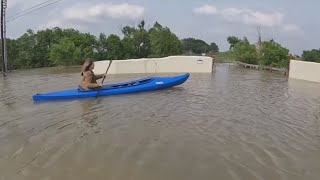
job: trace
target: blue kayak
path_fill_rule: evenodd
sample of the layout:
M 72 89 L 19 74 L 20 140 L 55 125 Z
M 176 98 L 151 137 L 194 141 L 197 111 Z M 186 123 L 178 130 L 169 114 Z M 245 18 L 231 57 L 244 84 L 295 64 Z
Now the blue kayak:
M 170 77 L 151 77 L 125 82 L 115 84 L 111 84 L 102 86 L 99 90 L 88 90 L 74 89 L 54 92 L 42 94 L 36 94 L 32 96 L 34 101 L 57 100 L 74 99 L 82 98 L 86 98 L 111 95 L 124 94 L 138 92 L 149 91 L 154 90 L 158 90 L 175 86 L 179 85 L 185 82 L 189 77 L 189 73 L 187 73 L 182 75 Z

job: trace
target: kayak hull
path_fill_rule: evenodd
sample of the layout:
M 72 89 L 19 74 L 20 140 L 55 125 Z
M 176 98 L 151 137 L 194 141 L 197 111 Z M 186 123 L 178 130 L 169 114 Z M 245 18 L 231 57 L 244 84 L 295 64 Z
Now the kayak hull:
M 182 75 L 170 77 L 151 77 L 132 81 L 113 84 L 103 86 L 100 90 L 91 90 L 83 91 L 78 89 L 74 89 L 54 92 L 42 94 L 37 94 L 33 95 L 33 100 L 36 101 L 59 100 L 71 99 L 88 98 L 113 95 L 122 94 L 134 93 L 147 91 L 151 91 L 163 89 L 179 85 L 184 83 L 189 77 L 189 73 L 187 73 Z

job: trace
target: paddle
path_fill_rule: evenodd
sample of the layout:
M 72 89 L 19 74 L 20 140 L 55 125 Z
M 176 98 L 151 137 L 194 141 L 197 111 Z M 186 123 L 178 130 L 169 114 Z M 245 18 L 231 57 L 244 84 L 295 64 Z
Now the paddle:
M 98 97 L 99 93 L 100 90 L 103 84 L 104 80 L 106 76 L 104 76 L 101 83 L 101 86 L 98 90 L 96 98 Z M 112 60 L 110 60 L 110 62 L 106 71 L 105 75 L 106 75 L 112 63 Z

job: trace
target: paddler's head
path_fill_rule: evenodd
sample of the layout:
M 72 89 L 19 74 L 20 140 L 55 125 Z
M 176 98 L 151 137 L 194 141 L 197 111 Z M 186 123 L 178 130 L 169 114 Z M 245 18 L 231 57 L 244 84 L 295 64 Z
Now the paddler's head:
M 89 59 L 86 59 L 84 63 L 82 68 L 82 72 L 89 71 L 89 70 L 93 70 L 94 68 L 94 63 L 92 59 L 91 58 L 87 58 Z

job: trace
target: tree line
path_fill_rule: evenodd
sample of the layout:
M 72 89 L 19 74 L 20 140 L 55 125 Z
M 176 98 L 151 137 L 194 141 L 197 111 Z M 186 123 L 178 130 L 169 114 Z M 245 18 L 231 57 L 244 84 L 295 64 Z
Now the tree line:
M 168 27 L 164 27 L 156 21 L 150 29 L 145 29 L 145 21 L 143 20 L 135 27 L 126 26 L 122 28 L 123 39 L 114 34 L 107 35 L 100 33 L 97 37 L 89 33 L 83 33 L 73 28 L 65 29 L 57 27 L 50 29 L 40 30 L 36 32 L 30 29 L 20 37 L 16 39 L 7 39 L 8 59 L 8 69 L 34 68 L 41 67 L 77 65 L 82 64 L 86 58 L 92 58 L 96 60 L 115 60 L 141 58 L 155 58 L 173 55 L 190 54 L 199 54 L 211 51 L 218 52 L 219 48 L 214 42 L 209 45 L 202 40 L 193 38 L 179 39 Z
M 40 67 L 79 65 L 83 63 L 86 58 L 92 58 L 96 60 L 113 60 L 143 58 L 153 58 L 164 57 L 174 55 L 199 55 L 210 52 L 217 54 L 219 52 L 219 48 L 217 44 L 213 42 L 209 44 L 200 39 L 190 38 L 179 39 L 169 28 L 163 26 L 156 21 L 151 28 L 146 29 L 144 19 L 136 26 L 126 26 L 121 29 L 123 37 L 121 38 L 114 34 L 107 35 L 101 32 L 97 37 L 89 33 L 84 33 L 72 28 L 64 29 L 57 27 L 50 29 L 46 29 L 35 32 L 30 29 L 20 37 L 16 39 L 7 39 L 8 67 L 10 69 L 35 68 Z M 229 51 L 224 54 L 232 59 L 246 63 L 277 67 L 287 67 L 292 56 L 289 54 L 289 50 L 273 40 L 261 41 L 255 44 L 250 43 L 246 37 L 242 38 L 230 36 L 226 38 L 230 45 Z M 313 49 L 309 51 L 303 51 L 301 59 L 307 61 L 320 62 L 320 50 Z
M 303 51 L 302 56 L 302 60 L 314 62 L 320 63 L 320 49 L 316 50 L 318 49 L 314 49 L 310 50 L 307 50 Z
M 316 62 L 320 63 L 320 50 L 315 49 L 303 51 L 302 56 L 295 55 L 289 54 L 289 50 L 278 43 L 272 39 L 267 41 L 259 41 L 255 44 L 250 43 L 246 37 L 242 38 L 242 39 L 238 37 L 234 36 L 230 36 L 226 38 L 230 45 L 229 49 L 228 54 L 231 54 L 231 58 L 235 60 L 250 64 L 269 66 L 283 68 L 287 68 L 290 60 L 295 59 L 306 61 Z
M 289 54 L 289 50 L 273 40 L 261 41 L 255 44 L 250 43 L 248 39 L 245 37 L 241 39 L 237 37 L 233 36 L 229 36 L 227 39 L 230 45 L 229 51 L 230 49 L 231 54 L 236 61 L 238 61 L 250 64 L 269 66 L 281 68 L 285 68 L 288 67 L 290 58 Z

